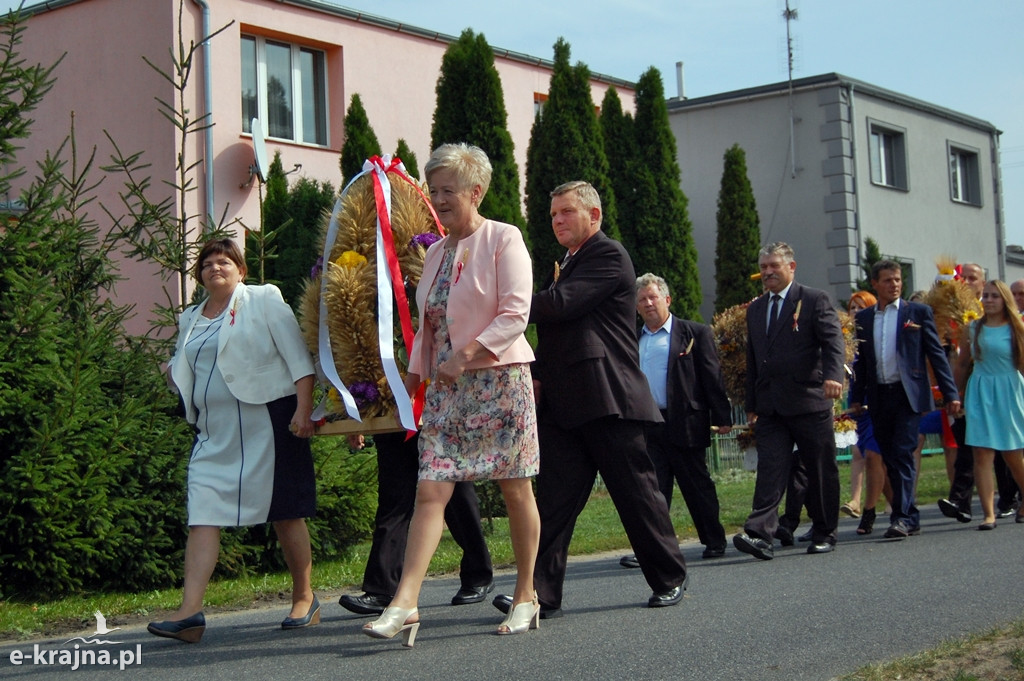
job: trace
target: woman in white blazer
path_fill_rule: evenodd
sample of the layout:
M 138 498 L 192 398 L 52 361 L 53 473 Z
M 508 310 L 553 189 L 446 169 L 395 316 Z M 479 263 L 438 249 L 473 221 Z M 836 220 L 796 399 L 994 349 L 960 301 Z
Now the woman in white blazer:
M 311 546 L 305 519 L 315 514 L 315 483 L 309 439 L 314 430 L 311 416 L 314 368 L 294 315 L 275 286 L 245 286 L 246 267 L 241 251 L 230 238 L 209 241 L 200 252 L 194 274 L 210 296 L 181 314 L 175 353 L 169 363 L 169 375 L 183 402 L 186 418 L 197 430 L 188 467 L 188 522 L 190 529 L 185 551 L 185 573 L 182 605 L 167 621 L 150 623 L 148 629 L 154 635 L 198 643 L 206 627 L 201 602 L 219 555 L 220 527 L 273 523 L 293 580 L 292 609 L 281 628 L 299 628 L 320 623 L 320 605 L 311 589 Z

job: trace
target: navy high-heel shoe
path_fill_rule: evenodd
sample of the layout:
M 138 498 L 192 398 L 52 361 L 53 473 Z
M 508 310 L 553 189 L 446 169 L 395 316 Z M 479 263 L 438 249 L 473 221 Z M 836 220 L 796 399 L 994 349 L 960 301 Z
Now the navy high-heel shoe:
M 295 629 L 309 627 L 320 623 L 320 604 L 314 593 L 313 601 L 307 613 L 304 617 L 298 618 L 288 617 L 283 620 L 281 624 L 281 629 Z
M 205 617 L 202 611 L 184 619 L 175 621 L 150 622 L 147 629 L 150 633 L 156 636 L 175 639 L 191 643 L 198 643 L 203 635 L 205 628 Z

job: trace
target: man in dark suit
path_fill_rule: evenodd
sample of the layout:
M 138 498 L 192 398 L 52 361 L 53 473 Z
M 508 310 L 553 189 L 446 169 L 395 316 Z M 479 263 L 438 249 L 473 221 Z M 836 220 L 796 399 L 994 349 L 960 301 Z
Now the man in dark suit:
M 407 439 L 405 432 L 375 434 L 378 469 L 378 503 L 371 546 L 363 578 L 361 595 L 342 595 L 339 602 L 344 608 L 359 614 L 381 614 L 391 601 L 401 576 L 410 521 L 414 511 L 419 464 L 418 436 Z M 452 606 L 482 602 L 493 587 L 491 559 L 482 530 L 478 500 L 472 482 L 461 482 L 456 485 L 445 512 L 445 521 L 453 538 L 463 551 L 460 572 L 461 587 L 452 599 Z M 349 436 L 349 445 L 358 450 L 363 447 L 363 436 Z
M 687 572 L 651 460 L 646 451 L 644 423 L 662 420 L 639 365 L 635 327 L 635 272 L 623 245 L 601 233 L 601 201 L 591 184 L 575 180 L 552 191 L 551 214 L 555 237 L 569 252 L 532 299 L 530 321 L 536 323 L 538 343 L 533 373 L 536 394 L 541 461 L 537 484 L 537 500 L 541 518 L 541 532 L 535 579 L 543 618 L 560 616 L 568 550 L 576 520 L 589 498 L 597 473 L 601 475 L 653 593 L 648 602 L 649 607 L 671 606 L 681 602 Z M 500 609 L 508 609 L 508 598 L 499 596 L 493 603 Z
M 806 505 L 812 520 L 812 538 L 807 553 L 828 553 L 834 549 L 839 512 L 839 481 L 833 427 L 833 401 L 841 396 L 845 356 L 841 325 L 829 295 L 823 291 L 800 285 L 794 281 L 796 265 L 790 245 L 777 241 L 760 249 L 759 268 L 766 293 L 751 303 L 747 311 L 747 357 L 746 402 L 747 421 L 755 430 L 758 460 L 752 512 L 744 523 L 744 531 L 732 539 L 737 549 L 763 560 L 773 559 L 773 537 L 778 526 L 777 509 L 787 487 L 795 459 L 794 446 L 807 474 Z
M 926 305 L 901 300 L 902 281 L 900 264 L 890 260 L 880 260 L 872 266 L 871 280 L 878 302 L 876 307 L 864 309 L 856 315 L 858 350 L 850 396 L 850 408 L 857 411 L 866 397 L 870 406 L 874 431 L 892 488 L 890 526 L 883 536 L 887 538 L 902 539 L 920 532 L 920 519 L 914 496 L 916 473 L 914 457 L 921 415 L 935 409 L 934 400 L 926 364 L 930 365 L 949 412 L 954 415 L 960 408 L 959 396 L 930 308 Z
M 711 330 L 708 326 L 684 320 L 670 313 L 671 295 L 667 284 L 663 278 L 647 272 L 636 280 L 637 310 L 644 322 L 639 333 L 640 364 L 665 423 L 648 423 L 646 433 L 648 451 L 656 470 L 660 489 L 670 508 L 674 483 L 678 484 L 700 540 L 705 547 L 702 557 L 706 559 L 723 557 L 726 546 L 726 535 L 719 518 L 720 508 L 716 487 L 707 466 L 706 452 L 711 443 L 712 424 L 721 435 L 730 432 L 732 424 L 731 407 L 724 388 L 718 356 Z M 631 568 L 636 556 L 625 556 L 620 563 Z

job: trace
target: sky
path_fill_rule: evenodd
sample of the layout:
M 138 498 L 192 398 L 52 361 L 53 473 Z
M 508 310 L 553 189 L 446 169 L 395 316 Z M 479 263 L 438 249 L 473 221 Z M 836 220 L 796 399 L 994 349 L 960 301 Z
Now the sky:
M 456 37 L 467 27 L 484 34 L 490 45 L 551 60 L 553 43 L 561 36 L 570 44 L 572 62 L 582 61 L 593 71 L 633 82 L 652 65 L 661 71 L 667 97 L 676 96 L 676 62 L 685 62 L 685 95 L 692 98 L 783 81 L 787 79 L 785 0 L 387 0 L 327 0 L 341 6 Z M 795 47 L 794 78 L 835 72 L 987 121 L 1003 132 L 1000 139 L 1004 218 L 1008 243 L 1024 245 L 1024 38 L 1024 2 L 1017 0 L 789 0 L 798 17 L 789 24 Z M 0 0 L 0 11 L 19 4 L 19 0 Z

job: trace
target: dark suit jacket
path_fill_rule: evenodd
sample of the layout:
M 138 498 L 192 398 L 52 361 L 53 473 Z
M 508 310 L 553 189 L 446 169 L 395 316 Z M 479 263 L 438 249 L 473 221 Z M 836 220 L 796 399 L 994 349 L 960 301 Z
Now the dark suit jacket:
M 724 387 L 718 355 L 711 329 L 705 325 L 681 319 L 673 314 L 666 384 L 667 416 L 666 428 L 670 441 L 677 446 L 698 448 L 711 446 L 710 426 L 732 426 L 732 411 Z
M 958 394 L 943 346 L 938 335 L 931 308 L 923 304 L 902 301 L 899 308 L 897 326 L 897 362 L 901 381 L 911 405 L 916 412 L 923 413 L 934 410 L 935 406 L 926 364 L 930 363 L 937 383 L 947 402 L 960 399 Z M 854 364 L 854 381 L 850 393 L 850 404 L 877 404 L 877 369 L 873 330 L 876 307 L 861 310 L 856 316 L 858 348 L 858 354 Z
M 747 346 L 746 411 L 760 415 L 775 414 L 790 416 L 832 410 L 832 400 L 824 396 L 823 386 L 824 380 L 843 381 L 845 349 L 841 326 L 829 295 L 823 291 L 801 285 L 794 280 L 784 302 L 771 336 L 767 337 L 766 320 L 770 294 L 763 295 L 751 303 L 747 311 Z M 794 320 L 799 305 L 799 318 Z
M 570 430 L 598 418 L 614 415 L 624 419 L 661 422 L 662 418 L 652 398 L 646 378 L 640 369 L 635 332 L 636 307 L 635 272 L 630 258 L 620 243 L 599 232 L 584 243 L 561 271 L 558 281 L 553 283 L 553 270 L 532 300 L 530 322 L 536 323 L 538 343 L 532 377 L 541 383 L 537 419 Z

